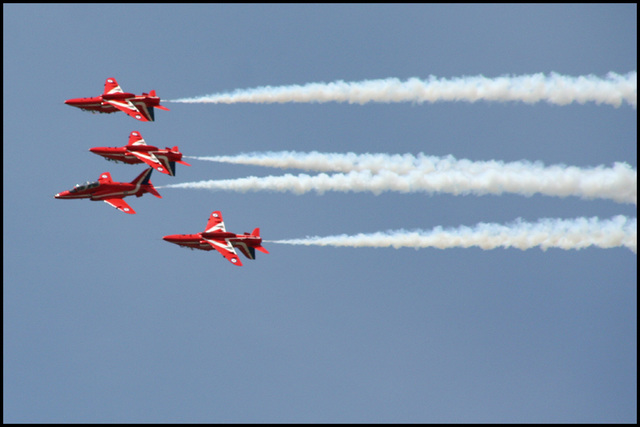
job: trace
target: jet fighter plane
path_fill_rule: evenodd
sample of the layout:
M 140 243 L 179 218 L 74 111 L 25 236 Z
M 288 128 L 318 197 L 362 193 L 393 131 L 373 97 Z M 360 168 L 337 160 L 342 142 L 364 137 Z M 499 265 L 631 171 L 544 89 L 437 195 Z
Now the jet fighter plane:
M 232 233 L 226 231 L 221 213 L 220 211 L 213 211 L 209 219 L 204 232 L 193 234 L 180 234 L 164 236 L 163 240 L 193 249 L 210 250 L 216 249 L 228 260 L 235 265 L 241 266 L 242 263 L 237 254 L 235 248 L 238 248 L 248 259 L 255 259 L 255 251 L 256 249 L 264 253 L 269 253 L 261 244 L 260 229 L 256 227 L 251 234 L 245 233 L 240 235 Z
M 147 145 L 141 135 L 139 131 L 132 131 L 130 134 L 128 145 L 121 147 L 95 147 L 90 149 L 91 152 L 102 156 L 109 160 L 131 164 L 141 163 L 145 163 L 160 172 L 171 176 L 175 176 L 175 162 L 188 166 L 192 166 L 182 160 L 182 153 L 178 152 L 178 147 L 174 146 L 172 149 L 168 147 L 163 150 L 153 146 Z
M 109 172 L 105 172 L 101 174 L 97 182 L 88 182 L 76 185 L 73 189 L 56 194 L 54 197 L 58 199 L 76 199 L 87 198 L 94 201 L 101 200 L 121 211 L 128 214 L 133 214 L 137 213 L 122 199 L 125 197 L 134 195 L 139 198 L 145 193 L 150 193 L 159 198 L 162 198 L 149 179 L 154 168 L 148 168 L 137 177 L 130 183 L 120 182 L 113 181 Z
M 115 79 L 111 77 L 106 79 L 104 92 L 100 96 L 88 98 L 76 98 L 65 101 L 65 104 L 89 111 L 103 113 L 113 113 L 119 110 L 140 121 L 154 121 L 154 112 L 153 108 L 157 108 L 168 111 L 169 109 L 160 105 L 160 98 L 156 96 L 155 90 L 139 95 L 123 92 Z

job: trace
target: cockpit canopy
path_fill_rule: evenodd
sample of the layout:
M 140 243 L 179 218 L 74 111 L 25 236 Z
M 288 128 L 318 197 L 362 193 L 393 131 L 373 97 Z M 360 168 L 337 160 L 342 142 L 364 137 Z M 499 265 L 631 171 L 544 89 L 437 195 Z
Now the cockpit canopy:
M 83 184 L 77 184 L 74 188 L 70 190 L 71 193 L 97 187 L 100 184 L 97 182 L 88 182 L 88 181 Z

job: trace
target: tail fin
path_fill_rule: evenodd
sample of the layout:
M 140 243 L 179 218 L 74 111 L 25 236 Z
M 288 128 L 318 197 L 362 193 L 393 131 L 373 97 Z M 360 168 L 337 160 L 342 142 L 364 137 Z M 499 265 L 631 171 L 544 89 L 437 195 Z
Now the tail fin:
M 147 112 L 151 122 L 155 121 L 154 110 L 153 108 L 150 108 L 145 105 L 147 104 L 142 104 L 140 108 L 144 108 Z
M 150 180 L 150 177 L 153 170 L 153 168 L 150 168 L 146 170 L 148 171 L 142 172 L 144 173 L 139 176 L 142 177 L 145 173 L 149 172 L 148 173 L 143 179 L 141 182 L 141 186 L 144 186 L 146 191 L 150 193 L 159 198 L 163 198 L 162 197 L 157 191 Z
M 170 111 L 169 108 L 163 106 L 158 103 L 157 105 L 153 105 L 154 108 L 156 108 L 167 111 Z M 157 97 L 156 91 L 155 90 L 151 90 L 149 94 L 150 97 Z
M 260 230 L 259 228 L 255 228 L 251 234 L 251 236 L 258 237 L 260 237 Z
M 150 180 L 151 173 L 154 169 L 150 167 L 142 172 L 139 176 L 134 179 L 131 183 L 142 188 L 143 192 L 138 194 L 142 195 L 144 192 L 148 192 L 159 198 L 163 198 L 162 197 L 153 186 Z
M 131 184 L 138 185 L 145 185 L 149 184 L 150 177 L 152 172 L 154 169 L 150 167 L 149 167 L 134 179 L 131 183 Z
M 183 165 L 187 166 L 191 166 L 190 164 L 185 162 L 180 159 L 182 159 L 182 155 L 179 151 L 179 150 L 178 146 L 174 146 L 174 147 L 170 149 L 168 146 L 167 149 L 175 153 L 177 153 L 179 154 L 179 158 L 176 162 Z

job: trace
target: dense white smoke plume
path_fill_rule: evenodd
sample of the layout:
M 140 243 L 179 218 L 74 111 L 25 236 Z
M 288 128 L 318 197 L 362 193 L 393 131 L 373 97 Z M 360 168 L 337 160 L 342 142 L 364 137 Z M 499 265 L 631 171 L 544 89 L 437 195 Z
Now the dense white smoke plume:
M 598 198 L 609 199 L 622 203 L 637 203 L 637 171 L 625 163 L 616 163 L 610 168 L 605 167 L 583 168 L 561 165 L 545 166 L 539 162 L 533 163 L 524 161 L 514 162 L 457 160 L 451 156 L 441 157 L 418 155 L 358 154 L 274 152 L 233 156 L 193 157 L 197 159 L 233 163 L 322 171 L 337 171 L 344 172 L 330 175 L 324 173 L 314 176 L 305 174 L 202 181 L 170 185 L 166 188 L 183 188 L 238 191 L 289 191 L 299 194 L 314 191 L 321 193 L 328 191 L 357 192 L 369 191 L 378 194 L 386 191 L 409 192 L 444 192 L 454 194 L 491 194 L 514 193 L 528 196 L 539 194 L 561 197 L 574 196 L 590 199 Z
M 507 248 L 512 247 L 524 250 L 539 246 L 543 251 L 549 248 L 580 249 L 592 246 L 603 248 L 625 247 L 637 253 L 637 218 L 630 218 L 620 215 L 608 220 L 600 220 L 596 217 L 591 218 L 561 219 L 542 219 L 535 223 L 530 223 L 519 220 L 506 225 L 487 223 L 481 223 L 472 228 L 464 226 L 453 229 L 435 228 L 429 231 L 408 231 L 404 230 L 381 232 L 369 234 L 341 235 L 322 237 L 309 237 L 302 239 L 275 240 L 267 242 L 295 245 L 307 245 L 345 247 L 395 247 L 425 248 L 432 247 L 441 249 L 452 248 L 466 248 L 475 246 L 485 250 L 501 247 Z
M 294 102 L 303 103 L 343 102 L 363 104 L 370 102 L 413 102 L 464 101 L 468 102 L 487 101 L 505 102 L 518 101 L 530 104 L 544 101 L 558 105 L 565 105 L 575 102 L 582 104 L 592 102 L 618 107 L 624 102 L 636 108 L 637 103 L 637 72 L 633 71 L 623 75 L 611 72 L 603 78 L 592 75 L 574 77 L 552 73 L 548 75 L 541 73 L 517 76 L 503 76 L 495 78 L 487 78 L 483 76 L 471 76 L 447 79 L 431 76 L 425 80 L 413 78 L 404 81 L 394 78 L 350 82 L 338 81 L 330 83 L 313 83 L 275 87 L 270 86 L 239 90 L 229 93 L 214 94 L 197 97 L 171 100 L 166 102 L 199 103 L 280 103 Z

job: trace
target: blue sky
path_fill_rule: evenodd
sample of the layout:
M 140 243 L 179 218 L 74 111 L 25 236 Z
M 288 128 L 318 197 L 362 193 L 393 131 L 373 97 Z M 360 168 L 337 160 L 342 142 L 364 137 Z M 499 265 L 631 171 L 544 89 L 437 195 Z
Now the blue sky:
M 553 72 L 573 76 L 637 70 L 637 5 L 47 5 L 5 4 L 3 8 L 3 264 L 3 422 L 637 422 L 637 256 L 626 248 L 572 250 L 356 248 L 311 247 L 264 243 L 269 252 L 236 268 L 214 252 L 190 251 L 162 241 L 162 235 L 201 232 L 211 211 L 221 210 L 228 230 L 240 233 L 260 227 L 265 240 L 417 229 L 556 218 L 637 216 L 637 205 L 571 197 L 447 194 L 242 192 L 163 188 L 162 197 L 127 198 L 137 215 L 124 215 L 102 202 L 55 200 L 53 195 L 109 171 L 115 181 L 131 181 L 143 166 L 110 163 L 88 151 L 92 146 L 125 146 L 130 131 L 139 130 L 149 145 L 176 146 L 187 156 L 214 156 L 266 151 L 335 152 L 444 155 L 473 160 L 530 161 L 588 167 L 624 162 L 637 169 L 637 109 L 627 106 L 501 102 L 247 104 L 166 104 L 172 111 L 156 111 L 156 122 L 140 123 L 123 114 L 92 115 L 63 104 L 66 99 L 101 94 L 106 77 L 115 77 L 125 91 L 140 93 L 155 89 L 162 99 L 176 99 L 256 87 L 370 79 L 516 75 Z M 175 183 L 299 172 L 191 160 L 192 167 L 178 165 L 175 178 L 154 173 L 150 179 L 158 187 Z

